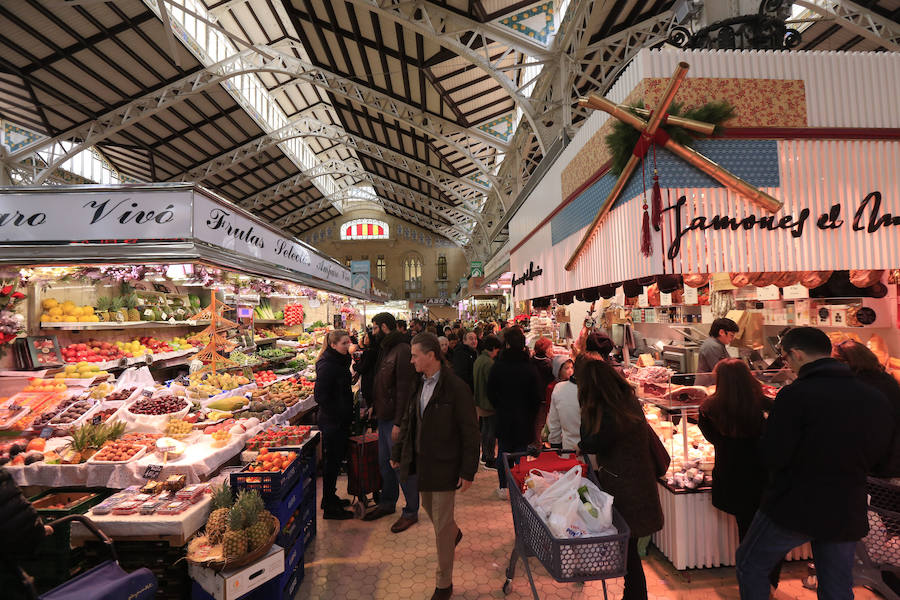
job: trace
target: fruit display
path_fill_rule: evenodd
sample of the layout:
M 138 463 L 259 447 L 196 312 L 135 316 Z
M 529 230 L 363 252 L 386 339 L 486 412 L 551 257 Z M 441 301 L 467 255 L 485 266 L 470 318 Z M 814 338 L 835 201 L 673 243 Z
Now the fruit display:
M 257 434 L 250 439 L 247 444 L 247 449 L 251 451 L 257 451 L 263 448 L 268 448 L 281 446 L 298 445 L 302 443 L 311 430 L 311 426 L 288 426 L 280 428 L 275 428 L 264 431 Z
M 114 392 L 115 387 L 112 383 L 104 382 L 90 388 L 89 387 L 88 397 L 99 400 Z
M 71 344 L 62 348 L 61 350 L 64 360 L 69 363 L 92 362 L 104 362 L 113 360 L 117 360 L 125 356 L 123 350 L 115 344 L 108 342 L 102 342 L 94 340 L 87 340 L 86 342 Z
M 125 424 L 120 422 L 109 424 L 98 424 L 86 423 L 71 431 L 71 441 L 61 455 L 61 462 L 68 464 L 75 464 L 85 462 L 100 448 L 121 438 L 125 428 Z
M 108 443 L 92 456 L 91 460 L 94 462 L 124 462 L 132 459 L 145 450 L 145 446 L 123 441 L 113 441 Z
M 230 359 L 240 366 L 247 366 L 257 364 L 261 362 L 258 356 L 251 354 L 247 354 L 238 350 L 235 350 L 228 355 Z
M 66 384 L 60 381 L 51 380 L 36 378 L 30 378 L 27 386 L 21 391 L 26 392 L 60 392 L 68 390 Z
M 161 438 L 163 434 L 155 433 L 145 433 L 133 432 L 122 435 L 120 439 L 131 443 L 148 447 L 153 446 L 157 440 Z
M 167 394 L 156 397 L 144 398 L 137 401 L 126 409 L 132 414 L 151 415 L 162 415 L 176 413 L 186 408 L 188 405 L 187 401 L 172 395 Z
M 133 386 L 115 391 L 105 396 L 103 399 L 106 402 L 115 402 L 127 400 L 134 393 L 137 388 Z
M 190 433 L 193 428 L 193 423 L 179 419 L 172 419 L 167 422 L 165 429 L 165 433 L 170 436 L 182 436 Z
M 254 372 L 254 376 L 255 382 L 258 386 L 262 386 L 276 381 L 277 377 L 273 371 L 270 370 L 266 371 L 260 371 Z
M 304 320 L 304 310 L 302 305 L 298 304 L 291 304 L 284 307 L 284 322 L 286 326 L 298 325 L 302 325 Z
M 90 410 L 94 407 L 94 402 L 90 400 L 81 400 L 74 403 L 51 420 L 50 424 L 54 426 L 70 426 L 74 423 Z
M 158 340 L 152 337 L 145 336 L 138 339 L 139 343 L 154 353 L 160 353 L 171 352 L 175 349 L 169 345 L 169 343 Z
M 115 408 L 109 408 L 105 409 L 101 409 L 99 410 L 91 416 L 91 421 L 94 422 L 95 420 L 101 423 L 106 423 L 109 418 L 114 414 L 118 412 L 119 409 Z
M 233 411 L 239 409 L 247 404 L 247 399 L 243 396 L 231 396 L 228 397 L 217 399 L 207 404 L 206 407 L 212 409 L 220 411 Z
M 236 422 L 234 418 L 230 418 L 218 423 L 205 427 L 203 430 L 204 434 L 212 435 L 218 432 L 224 432 L 228 433 L 233 426 Z
M 231 390 L 250 383 L 249 379 L 241 375 L 234 375 L 227 373 L 206 373 L 202 374 L 196 373 L 190 376 L 188 390 L 198 394 L 206 394 L 210 396 L 216 395 L 224 391 Z
M 226 564 L 240 559 L 248 553 L 264 548 L 270 541 L 278 525 L 277 519 L 265 509 L 264 501 L 256 491 L 241 490 L 233 500 L 231 491 L 227 484 L 212 489 L 212 510 L 207 520 L 204 533 L 194 538 L 188 546 L 187 560 L 201 562 L 212 561 Z
M 107 376 L 108 372 L 104 370 L 100 370 L 96 365 L 88 362 L 80 362 L 74 365 L 70 364 L 65 366 L 64 370 L 53 377 L 56 379 L 91 379 L 97 377 Z
M 212 447 L 217 448 L 223 447 L 228 444 L 231 438 L 231 432 L 225 429 L 219 430 L 211 433 L 212 443 Z
M 42 308 L 44 311 L 40 317 L 41 323 L 56 322 L 98 322 L 101 320 L 99 316 L 95 314 L 95 308 L 91 306 L 78 306 L 69 300 L 62 303 L 53 298 L 47 298 L 42 301 Z
M 271 452 L 268 448 L 264 447 L 259 450 L 259 456 L 244 470 L 248 472 L 282 472 L 295 460 L 297 456 L 296 452 Z

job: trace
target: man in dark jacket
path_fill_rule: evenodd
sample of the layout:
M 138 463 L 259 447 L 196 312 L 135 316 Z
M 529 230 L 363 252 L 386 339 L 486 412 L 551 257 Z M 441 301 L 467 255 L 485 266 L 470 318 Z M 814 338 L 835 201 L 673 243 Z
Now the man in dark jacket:
M 378 425 L 379 463 L 383 481 L 382 493 L 377 507 L 364 516 L 363 520 L 372 521 L 395 512 L 400 490 L 402 488 L 406 504 L 399 519 L 391 527 L 393 533 L 403 532 L 418 520 L 419 499 L 416 477 L 400 478 L 390 464 L 391 450 L 400 432 L 399 425 L 416 383 L 416 375 L 410 360 L 410 346 L 405 335 L 397 330 L 397 322 L 390 313 L 379 313 L 372 320 L 379 333 L 380 354 L 374 384 L 374 410 Z
M 403 417 L 399 439 L 393 448 L 392 465 L 400 470 L 400 477 L 417 476 L 424 508 L 433 522 L 438 559 L 436 574 L 436 588 L 431 600 L 442 600 L 452 597 L 452 578 L 455 547 L 463 537 L 454 517 L 455 494 L 457 489 L 464 493 L 470 487 L 477 470 L 479 446 L 479 435 L 473 396 L 463 381 L 442 363 L 438 339 L 431 333 L 422 333 L 412 340 L 411 359 L 417 371 L 422 375 Z
M 859 381 L 846 366 L 831 358 L 831 343 L 826 333 L 811 327 L 799 327 L 788 331 L 782 339 L 782 358 L 799 375 L 795 382 L 783 388 L 777 396 L 761 441 L 763 458 L 770 472 L 769 483 L 760 508 L 737 553 L 737 573 L 742 599 L 769 599 L 769 571 L 789 550 L 806 542 L 811 542 L 818 578 L 818 596 L 828 598 L 851 598 L 853 561 L 856 544 L 868 531 L 867 515 L 866 476 L 888 450 L 893 432 L 893 422 L 890 405 L 881 393 Z
M 487 393 L 496 415 L 496 435 L 498 443 L 498 452 L 514 453 L 526 451 L 534 436 L 534 424 L 538 410 L 544 396 L 544 389 L 540 389 L 539 378 L 534 366 L 530 363 L 529 356 L 525 347 L 525 336 L 521 329 L 514 327 L 503 330 L 504 348 L 493 365 L 488 378 Z M 507 495 L 505 472 L 502 465 L 497 465 L 499 488 L 496 495 L 505 499 Z
M 476 348 L 478 344 L 478 340 L 475 333 L 471 332 L 466 334 L 462 345 L 457 346 L 453 354 L 452 364 L 454 373 L 468 385 L 470 391 L 473 391 L 473 368 L 478 355 Z
M 24 496 L 6 469 L 0 467 L 0 538 L 6 542 L 0 550 L 0 574 L 6 581 L 17 582 L 10 588 L 4 589 L 3 598 L 29 598 L 23 584 L 19 586 L 20 574 L 17 568 L 17 562 L 33 554 L 44 537 L 53 534 L 53 530 L 43 525 L 37 512 Z

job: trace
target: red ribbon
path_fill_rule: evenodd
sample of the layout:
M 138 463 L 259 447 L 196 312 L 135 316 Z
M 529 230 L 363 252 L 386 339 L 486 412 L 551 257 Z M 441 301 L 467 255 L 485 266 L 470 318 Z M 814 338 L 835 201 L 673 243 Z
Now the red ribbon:
M 663 147 L 671 137 L 660 127 L 652 137 L 642 133 L 641 136 L 632 153 L 639 158 L 644 158 L 653 144 Z

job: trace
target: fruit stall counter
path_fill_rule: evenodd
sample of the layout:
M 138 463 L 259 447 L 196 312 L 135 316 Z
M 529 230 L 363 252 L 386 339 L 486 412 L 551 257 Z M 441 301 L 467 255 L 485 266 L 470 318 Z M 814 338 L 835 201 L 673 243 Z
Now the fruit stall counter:
M 286 424 L 297 415 L 306 412 L 315 406 L 315 401 L 309 396 L 266 421 L 249 428 L 241 435 L 230 434 L 223 442 L 215 438 L 215 434 L 192 433 L 189 437 L 181 441 L 184 445 L 183 454 L 175 459 L 165 459 L 155 449 L 123 462 L 111 462 L 103 463 L 90 460 L 79 464 L 48 464 L 41 461 L 26 465 L 5 465 L 18 486 L 62 487 L 67 486 L 102 486 L 120 489 L 145 483 L 145 473 L 151 465 L 162 466 L 162 475 L 183 474 L 189 484 L 201 482 L 242 451 L 248 441 L 258 433 L 274 426 Z M 52 438 L 47 445 L 48 452 L 58 445 L 62 448 L 68 442 L 63 438 Z
M 172 546 L 183 546 L 192 535 L 204 526 L 210 510 L 211 496 L 206 492 L 197 502 L 178 514 L 166 515 L 155 514 L 151 515 L 133 514 L 91 514 L 87 515 L 104 533 L 118 542 L 123 541 L 166 540 Z M 78 546 L 86 541 L 96 539 L 80 523 L 74 523 L 71 530 L 71 539 L 73 546 Z

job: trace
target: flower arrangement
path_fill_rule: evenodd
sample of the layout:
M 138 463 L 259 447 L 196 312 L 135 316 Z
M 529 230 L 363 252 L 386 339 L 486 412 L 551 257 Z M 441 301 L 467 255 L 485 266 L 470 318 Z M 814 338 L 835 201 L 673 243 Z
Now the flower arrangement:
M 10 343 L 24 330 L 24 317 L 15 311 L 16 306 L 22 302 L 25 298 L 25 294 L 17 290 L 18 284 L 18 279 L 5 279 L 0 281 L 0 345 L 5 345 Z

